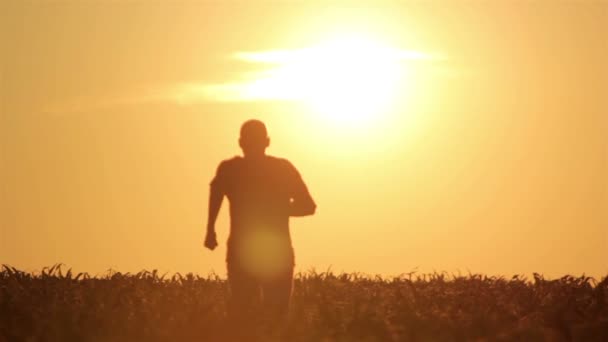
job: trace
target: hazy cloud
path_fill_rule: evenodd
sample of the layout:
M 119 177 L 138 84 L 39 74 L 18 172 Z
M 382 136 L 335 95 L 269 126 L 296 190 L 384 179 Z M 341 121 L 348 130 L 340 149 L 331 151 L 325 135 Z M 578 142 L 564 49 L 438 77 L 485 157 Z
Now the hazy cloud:
M 386 60 L 396 63 L 434 62 L 444 60 L 444 57 L 413 50 L 389 49 L 371 49 L 364 51 L 352 51 L 347 48 L 343 51 L 338 47 L 329 46 L 287 50 L 249 51 L 237 52 L 229 57 L 237 63 L 245 63 L 258 65 L 260 69 L 252 72 L 243 72 L 239 80 L 228 80 L 222 83 L 209 83 L 204 81 L 183 82 L 170 85 L 142 86 L 131 89 L 126 89 L 103 95 L 80 96 L 64 102 L 47 105 L 44 109 L 45 112 L 58 115 L 106 109 L 155 102 L 169 102 L 181 105 L 188 105 L 205 102 L 235 102 L 258 101 L 297 100 L 302 89 L 293 86 L 299 82 L 298 77 L 305 77 L 308 83 L 323 82 L 325 70 L 314 70 L 317 66 L 324 67 L 328 62 L 340 64 L 340 58 L 349 63 L 355 60 L 354 68 L 367 59 L 381 63 Z M 373 65 L 365 64 L 366 69 L 372 68 L 372 70 L 354 70 L 354 72 L 374 73 Z

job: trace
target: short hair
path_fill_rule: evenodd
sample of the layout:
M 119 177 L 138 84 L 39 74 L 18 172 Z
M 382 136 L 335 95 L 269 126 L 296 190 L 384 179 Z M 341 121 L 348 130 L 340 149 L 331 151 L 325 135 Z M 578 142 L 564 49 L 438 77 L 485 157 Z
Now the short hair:
M 267 132 L 265 124 L 259 120 L 252 119 L 247 121 L 242 124 L 240 131 L 240 138 L 246 140 L 254 140 L 263 139 L 267 138 Z

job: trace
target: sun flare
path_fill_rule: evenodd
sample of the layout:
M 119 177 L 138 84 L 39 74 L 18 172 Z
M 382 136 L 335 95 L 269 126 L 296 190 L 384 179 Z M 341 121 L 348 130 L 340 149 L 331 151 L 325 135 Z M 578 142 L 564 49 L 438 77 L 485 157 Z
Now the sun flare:
M 238 57 L 252 62 L 272 64 L 272 67 L 255 75 L 256 77 L 240 89 L 240 96 L 249 99 L 283 99 L 299 101 L 324 121 L 341 126 L 366 125 L 379 119 L 391 111 L 397 97 L 407 95 L 408 81 L 407 69 L 404 60 L 427 58 L 423 53 L 399 50 L 374 40 L 356 36 L 335 38 L 308 48 L 293 50 L 270 51 L 259 53 L 240 53 Z

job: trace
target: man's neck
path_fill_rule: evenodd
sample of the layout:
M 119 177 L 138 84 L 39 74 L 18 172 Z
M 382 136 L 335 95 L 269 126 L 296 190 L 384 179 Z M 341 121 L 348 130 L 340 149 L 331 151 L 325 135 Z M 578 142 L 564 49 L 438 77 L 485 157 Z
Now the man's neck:
M 262 159 L 266 157 L 266 154 L 264 153 L 259 154 L 255 153 L 257 154 L 244 154 L 244 159 L 249 160 L 257 160 Z

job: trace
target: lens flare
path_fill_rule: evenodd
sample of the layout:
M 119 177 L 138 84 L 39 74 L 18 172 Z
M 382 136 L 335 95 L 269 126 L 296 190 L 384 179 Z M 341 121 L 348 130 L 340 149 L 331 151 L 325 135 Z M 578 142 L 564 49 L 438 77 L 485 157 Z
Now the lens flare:
M 290 268 L 293 264 L 293 252 L 289 243 L 284 236 L 270 229 L 257 229 L 246 233 L 240 238 L 235 250 L 238 251 L 237 258 L 239 263 L 247 272 L 260 278 L 272 278 L 278 276 Z

